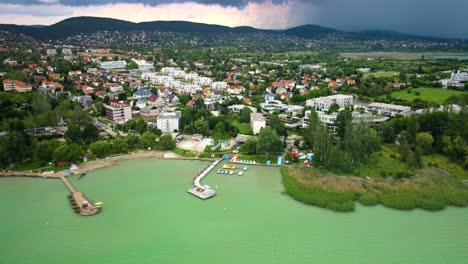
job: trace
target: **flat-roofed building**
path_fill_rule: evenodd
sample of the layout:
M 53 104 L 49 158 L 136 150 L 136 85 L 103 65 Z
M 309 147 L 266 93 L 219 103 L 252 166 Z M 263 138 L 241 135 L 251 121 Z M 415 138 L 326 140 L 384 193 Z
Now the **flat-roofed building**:
M 157 128 L 161 130 L 164 133 L 172 133 L 179 130 L 179 122 L 181 114 L 181 112 L 179 111 L 164 111 L 158 116 L 157 121 Z
M 324 110 L 328 110 L 333 104 L 337 104 L 341 108 L 343 108 L 349 105 L 353 105 L 353 97 L 352 95 L 348 95 L 336 94 L 337 95 L 333 95 L 324 97 L 320 97 L 312 99 L 306 101 L 306 106 L 314 107 L 317 110 L 323 111 Z
M 262 114 L 260 113 L 251 113 L 250 118 L 251 126 L 253 133 L 254 134 L 258 134 L 261 130 L 261 129 L 266 127 L 266 121 Z
M 116 123 L 123 124 L 121 123 L 125 123 L 129 120 L 132 119 L 131 107 L 127 104 L 121 101 L 115 100 L 111 100 L 110 105 L 103 105 L 106 109 L 106 117 L 110 120 Z
M 115 69 L 125 69 L 127 64 L 125 61 L 105 61 L 100 63 L 100 68 L 108 70 Z
M 381 103 L 372 103 L 367 106 L 367 110 L 376 112 L 379 114 L 385 115 L 389 115 L 393 116 L 398 114 L 403 115 L 409 115 L 411 112 L 411 107 L 398 105 Z

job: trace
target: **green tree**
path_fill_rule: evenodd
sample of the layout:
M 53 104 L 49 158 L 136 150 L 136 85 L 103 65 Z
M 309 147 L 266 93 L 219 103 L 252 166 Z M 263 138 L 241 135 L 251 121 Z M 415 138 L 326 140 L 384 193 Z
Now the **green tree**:
M 139 67 L 137 63 L 133 61 L 129 62 L 126 66 L 127 71 L 128 70 L 135 69 L 139 69 Z
M 336 131 L 338 136 L 341 138 L 343 138 L 344 137 L 346 128 L 351 125 L 352 119 L 352 109 L 347 108 L 347 109 L 344 110 L 339 112 L 336 119 L 335 124 L 337 127 Z
M 281 136 L 285 136 L 286 134 L 286 129 L 284 123 L 283 124 L 277 115 L 273 115 L 271 116 L 270 127 L 275 130 L 277 134 Z
M 260 131 L 257 141 L 256 150 L 257 154 L 276 154 L 281 153 L 282 148 L 282 144 L 276 131 L 269 127 L 266 127 Z
M 93 124 L 89 123 L 85 125 L 82 133 L 82 137 L 84 141 L 86 144 L 90 144 L 97 141 L 99 137 L 99 132 L 95 126 Z
M 125 139 L 126 142 L 129 148 L 134 148 L 138 147 L 139 143 L 139 137 L 137 135 L 133 134 L 129 134 Z
M 171 150 L 175 148 L 175 142 L 172 137 L 171 135 L 167 134 L 163 135 L 162 135 L 159 140 L 159 145 L 161 149 L 166 150 Z
M 249 138 L 240 148 L 240 152 L 244 153 L 245 154 L 256 154 L 257 144 L 257 140 L 254 138 Z
M 118 136 L 114 138 L 112 142 L 113 150 L 117 153 L 127 153 L 128 151 L 128 144 L 124 137 L 120 137 L 122 136 Z
M 41 114 L 46 112 L 50 110 L 52 107 L 49 100 L 47 96 L 40 93 L 35 93 L 32 98 L 32 102 L 31 104 L 33 109 L 36 114 Z
M 81 142 L 81 130 L 79 126 L 74 124 L 71 124 L 68 128 L 64 135 L 65 139 L 66 139 L 67 143 L 76 143 L 80 144 Z
M 99 141 L 92 143 L 89 147 L 90 151 L 97 157 L 99 158 L 103 158 L 107 156 L 111 153 L 112 147 L 110 143 L 106 141 Z
M 38 143 L 35 150 L 35 155 L 36 159 L 40 161 L 42 165 L 52 161 L 53 161 L 54 155 L 53 157 L 54 152 L 60 145 L 59 141 L 55 139 L 51 139 L 53 140 L 44 140 Z
M 72 143 L 70 144 L 65 144 L 60 146 L 54 151 L 54 155 L 53 155 L 56 162 L 62 161 L 67 162 L 76 162 L 80 160 L 84 152 L 81 147 L 77 144 L 76 143 Z
M 341 107 L 337 104 L 335 103 L 333 104 L 332 104 L 328 110 L 329 114 L 330 113 L 338 112 L 340 108 Z
M 225 127 L 223 122 L 219 122 L 214 129 L 211 138 L 212 136 L 213 141 L 213 145 L 216 149 L 220 149 L 221 145 L 228 140 L 229 140 L 230 137 L 228 133 L 226 132 Z
M 423 154 L 424 153 L 430 153 L 432 149 L 432 145 L 434 141 L 434 140 L 431 134 L 427 132 L 421 132 L 416 134 L 416 146 L 418 149 L 419 147 Z
M 407 118 L 407 126 L 406 130 L 408 133 L 409 134 L 408 143 L 411 145 L 415 142 L 416 136 L 419 130 L 419 125 L 417 116 L 413 114 Z
M 244 107 L 240 112 L 239 116 L 240 118 L 240 122 L 243 123 L 250 123 L 250 116 L 252 112 L 253 111 L 249 108 L 251 107 Z
M 140 145 L 144 148 L 147 148 L 154 147 L 156 143 L 156 136 L 152 133 L 148 131 L 144 133 L 143 134 L 139 140 Z
M 28 147 L 27 136 L 20 132 L 14 131 L 9 133 L 6 137 L 2 138 L 1 143 L 2 147 L 0 148 L 3 154 L 0 157 L 6 161 L 5 163 L 10 163 L 21 162 L 25 160 L 26 158 L 30 157 L 30 148 Z

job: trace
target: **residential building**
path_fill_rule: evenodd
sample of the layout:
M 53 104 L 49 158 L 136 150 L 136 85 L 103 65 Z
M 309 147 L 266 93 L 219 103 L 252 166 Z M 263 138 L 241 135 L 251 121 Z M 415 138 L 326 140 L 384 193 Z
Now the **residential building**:
M 125 61 L 105 61 L 100 63 L 100 68 L 107 70 L 120 69 L 125 69 L 127 64 Z
M 211 85 L 212 89 L 215 90 L 224 90 L 228 88 L 228 84 L 225 82 L 213 82 Z
M 122 101 L 119 101 L 114 99 L 110 101 L 110 105 L 103 105 L 106 109 L 106 117 L 113 122 L 121 124 L 126 122 L 131 119 L 132 119 L 131 107 L 127 104 Z
M 266 121 L 262 114 L 260 113 L 251 113 L 250 117 L 251 127 L 254 135 L 259 133 L 261 130 L 261 129 L 266 127 Z
M 14 90 L 18 92 L 27 92 L 32 91 L 32 87 L 31 85 L 18 80 L 14 80 L 6 79 L 4 80 L 3 81 L 3 85 L 4 91 L 9 91 Z
M 353 105 L 353 97 L 352 95 L 348 95 L 336 94 L 337 95 L 325 96 L 327 97 L 322 97 L 311 99 L 306 101 L 306 106 L 314 107 L 317 110 L 321 111 L 328 110 L 333 104 L 337 104 L 340 108 L 344 108 L 349 105 Z
M 153 62 L 150 62 L 145 60 L 141 60 L 135 59 L 133 57 L 132 61 L 136 63 L 138 66 L 140 70 L 146 70 L 146 71 L 154 69 L 154 65 Z
M 257 111 L 257 109 L 253 107 L 251 107 L 244 105 L 232 105 L 227 107 L 230 112 L 237 113 L 237 114 L 241 112 L 241 110 L 245 108 L 245 107 L 249 107 L 250 108 L 252 113 L 256 113 Z
M 368 111 L 371 111 L 379 113 L 378 114 L 394 116 L 395 115 L 409 115 L 411 112 L 411 107 L 391 104 L 379 103 L 372 103 L 367 106 Z
M 163 87 L 159 89 L 158 90 L 158 95 L 161 97 L 167 98 L 168 97 L 172 94 L 172 88 L 168 87 Z
M 181 112 L 179 111 L 169 112 L 171 111 L 165 111 L 161 113 L 157 119 L 157 128 L 161 130 L 164 133 L 172 133 L 179 130 L 179 122 L 181 114 Z
M 146 99 L 152 96 L 153 94 L 152 95 L 151 91 L 145 90 L 139 90 L 133 93 L 133 97 L 136 99 Z

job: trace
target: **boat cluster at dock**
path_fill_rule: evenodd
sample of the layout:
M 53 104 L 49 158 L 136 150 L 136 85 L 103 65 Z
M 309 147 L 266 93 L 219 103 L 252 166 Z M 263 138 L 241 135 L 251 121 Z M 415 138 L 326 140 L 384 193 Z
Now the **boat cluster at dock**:
M 236 170 L 236 166 L 234 165 L 225 164 L 223 167 L 223 169 L 220 169 L 216 172 L 219 174 L 223 174 L 234 175 L 236 173 L 235 168 Z M 244 173 L 244 171 L 247 171 L 247 167 L 244 167 L 242 172 L 242 170 L 240 170 L 237 174 L 238 176 L 242 176 Z

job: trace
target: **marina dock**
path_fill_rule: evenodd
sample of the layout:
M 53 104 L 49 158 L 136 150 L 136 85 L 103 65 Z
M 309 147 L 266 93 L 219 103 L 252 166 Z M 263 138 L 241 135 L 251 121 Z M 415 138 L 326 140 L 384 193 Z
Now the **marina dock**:
M 204 200 L 214 196 L 217 193 L 213 189 L 206 185 L 201 185 L 201 180 L 219 164 L 222 160 L 223 159 L 219 159 L 215 161 L 212 164 L 206 168 L 198 175 L 194 179 L 194 184 L 193 182 L 194 187 L 188 190 L 188 192 Z
M 2 177 L 28 177 L 56 179 L 60 179 L 69 190 L 71 193 L 68 197 L 71 204 L 76 213 L 79 213 L 80 215 L 87 216 L 94 215 L 100 212 L 101 208 L 95 205 L 87 199 L 83 193 L 77 191 L 65 177 L 63 173 L 59 172 L 55 173 L 39 173 L 17 172 L 1 172 L 0 175 Z

